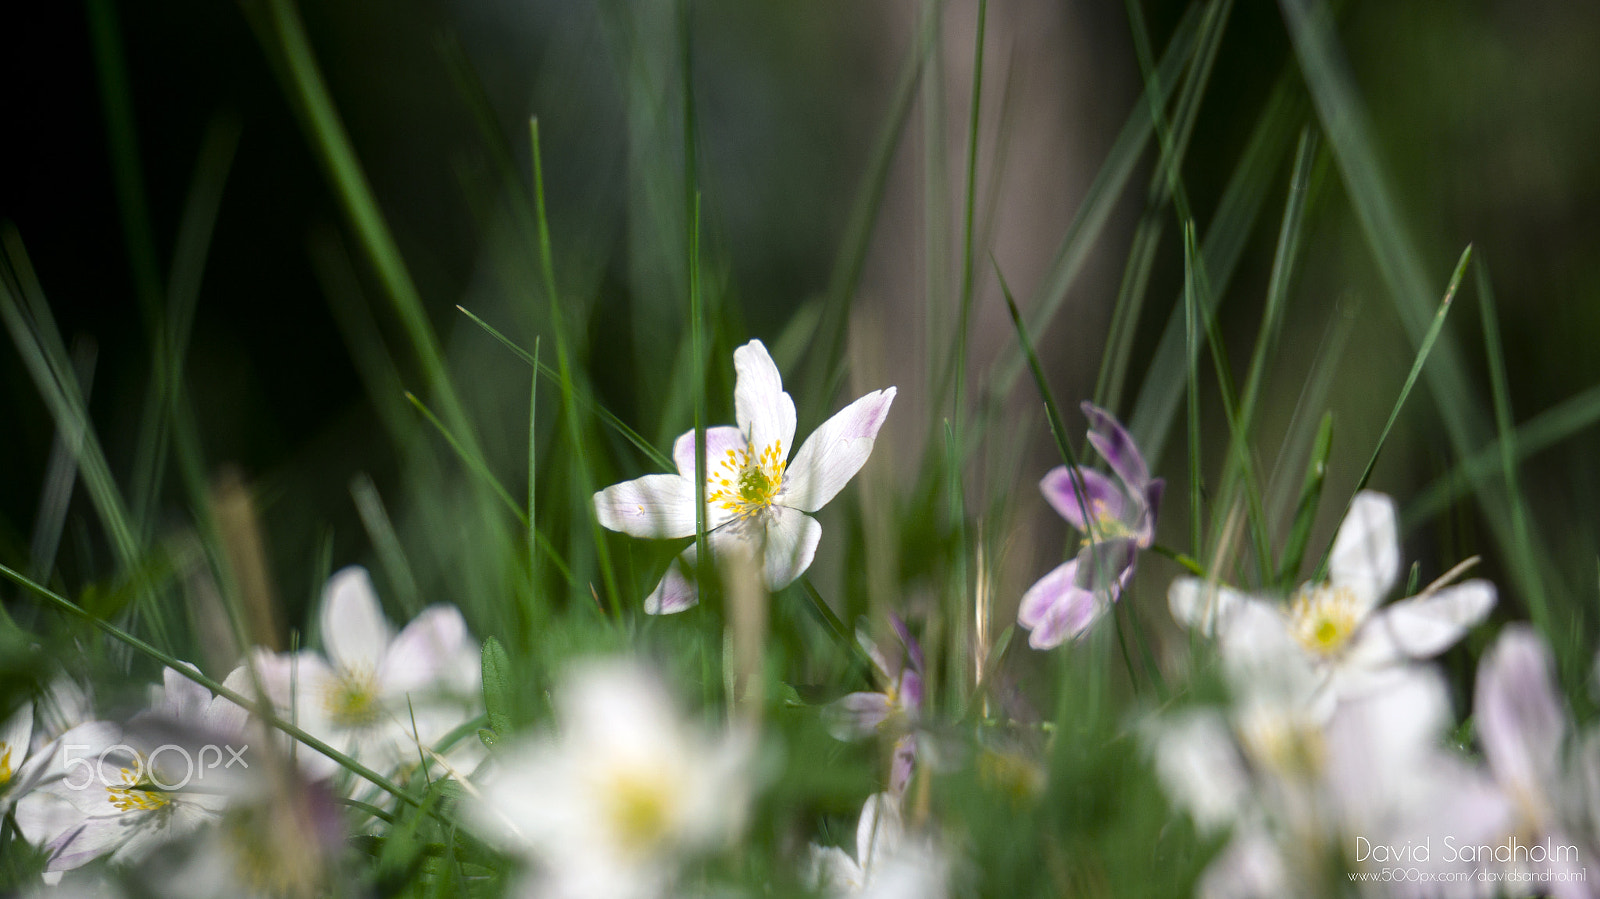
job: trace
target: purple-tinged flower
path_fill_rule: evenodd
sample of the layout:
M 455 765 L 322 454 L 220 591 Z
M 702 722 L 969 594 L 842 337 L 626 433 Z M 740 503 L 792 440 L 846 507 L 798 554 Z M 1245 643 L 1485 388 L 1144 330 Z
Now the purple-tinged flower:
M 729 541 L 743 541 L 761 561 L 765 587 L 775 591 L 793 582 L 809 567 L 821 536 L 821 527 L 811 515 L 837 495 L 867 460 L 896 393 L 894 386 L 866 394 L 823 423 L 789 459 L 796 428 L 795 404 L 783 388 L 779 371 L 761 341 L 754 340 L 734 351 L 736 427 L 722 426 L 706 429 L 706 528 L 714 553 L 729 546 Z M 643 538 L 666 539 L 689 537 L 696 533 L 695 433 L 689 430 L 675 441 L 673 456 L 679 473 L 649 475 L 609 487 L 593 495 L 598 521 L 608 529 Z M 698 601 L 693 575 L 698 560 L 692 545 L 673 562 L 644 605 L 648 614 L 670 614 L 688 609 Z
M 1546 851 L 1544 859 L 1522 859 L 1523 865 L 1534 860 L 1542 872 L 1567 872 L 1568 878 L 1553 880 L 1551 894 L 1557 897 L 1591 897 L 1587 882 L 1573 875 L 1595 859 L 1595 846 L 1582 846 L 1573 823 L 1591 810 L 1574 806 L 1583 805 L 1582 770 L 1574 773 L 1565 762 L 1575 729 L 1556 686 L 1553 661 L 1543 641 L 1527 626 L 1514 625 L 1507 627 L 1479 662 L 1474 708 L 1478 738 L 1501 803 L 1484 805 L 1473 823 L 1481 830 L 1491 830 L 1495 838 L 1482 841 L 1496 847 L 1515 841 L 1525 846 L 1542 845 L 1560 850 Z
M 1085 632 L 1121 593 L 1132 574 L 1137 553 L 1151 544 L 1164 481 L 1152 477 L 1132 437 L 1112 415 L 1086 401 L 1081 406 L 1090 423 L 1088 441 L 1108 463 L 1115 478 L 1089 468 L 1060 466 L 1048 472 L 1039 485 L 1046 501 L 1073 526 L 1087 535 L 1078 554 L 1043 577 L 1023 596 L 1018 612 L 1019 625 L 1031 631 L 1029 643 L 1035 649 L 1049 649 Z
M 904 647 L 909 664 L 891 663 L 874 642 L 863 633 L 858 633 L 858 640 L 872 661 L 885 687 L 881 692 L 864 691 L 848 694 L 827 706 L 824 712 L 834 737 L 841 740 L 861 739 L 879 732 L 895 736 L 891 762 L 890 787 L 894 795 L 902 795 L 913 774 L 919 741 L 914 729 L 919 719 L 924 692 L 923 681 L 923 654 L 920 646 L 899 617 L 890 615 L 891 624 Z

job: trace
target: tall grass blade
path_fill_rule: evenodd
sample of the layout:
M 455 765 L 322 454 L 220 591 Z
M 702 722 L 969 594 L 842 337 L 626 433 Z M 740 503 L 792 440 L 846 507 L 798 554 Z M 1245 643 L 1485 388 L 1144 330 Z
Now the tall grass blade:
M 1287 591 L 1295 585 L 1319 506 L 1327 470 L 1327 461 L 1331 451 L 1334 420 L 1331 410 L 1322 415 L 1306 470 L 1290 531 L 1279 560 L 1277 583 L 1280 590 Z

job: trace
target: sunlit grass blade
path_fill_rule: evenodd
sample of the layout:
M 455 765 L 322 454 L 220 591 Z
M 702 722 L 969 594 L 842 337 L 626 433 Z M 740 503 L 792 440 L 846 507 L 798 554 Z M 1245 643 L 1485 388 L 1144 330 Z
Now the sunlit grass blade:
M 1199 246 L 1200 255 L 1218 303 L 1227 299 L 1232 279 L 1283 158 L 1300 126 L 1304 103 L 1303 92 L 1292 70 L 1286 69 L 1260 112 L 1248 142 L 1232 172 Z M 1185 358 L 1186 328 L 1184 305 L 1181 295 L 1174 304 L 1148 367 L 1130 416 L 1126 421 L 1152 467 L 1158 467 L 1170 433 L 1184 400 L 1189 359 Z M 1211 309 L 1207 313 L 1215 317 L 1219 310 Z
M 1183 301 L 1188 369 L 1185 387 L 1186 391 L 1190 535 L 1191 541 L 1189 553 L 1196 558 L 1204 558 L 1204 518 L 1202 506 L 1202 488 L 1200 410 L 1198 365 L 1201 328 L 1197 306 L 1199 299 L 1196 287 L 1194 266 L 1186 264 Z M 1186 226 L 1186 246 L 1191 242 L 1188 231 L 1192 231 L 1192 223 Z
M 134 579 L 137 607 L 155 639 L 165 642 L 168 631 L 165 609 L 143 578 L 143 551 L 120 489 L 111 470 L 102 445 L 93 428 L 71 356 L 66 350 L 20 239 L 15 230 L 8 225 L 0 233 L 5 250 L 0 268 L 0 315 L 28 371 L 57 426 L 79 448 L 77 467 L 122 571 Z M 12 289 L 13 278 L 22 292 L 21 298 Z
M 408 619 L 414 616 L 424 607 L 412 568 L 375 484 L 367 474 L 359 473 L 351 480 L 350 491 L 359 516 L 400 606 Z
M 47 582 L 53 569 L 78 472 L 78 459 L 82 449 L 82 434 L 57 427 L 54 437 L 39 502 L 29 553 L 29 576 Z M 81 385 L 86 403 L 90 398 L 97 355 L 97 343 L 86 338 L 74 344 L 72 355 L 76 381 Z
M 1254 424 L 1260 389 L 1267 362 L 1282 324 L 1288 290 L 1299 251 L 1304 223 L 1309 205 L 1312 172 L 1317 155 L 1319 143 L 1316 133 L 1308 127 L 1302 130 L 1297 149 L 1259 329 L 1240 402 L 1239 418 L 1242 429 L 1249 435 Z
M 264 15 L 254 17 L 261 40 L 276 63 L 290 93 L 348 221 L 404 329 L 433 398 L 458 440 L 479 456 L 477 440 L 448 373 L 446 362 L 418 291 L 385 220 L 319 68 L 299 14 L 292 0 L 261 0 Z
M 1402 388 L 1380 433 L 1379 438 L 1357 481 L 1354 492 L 1359 492 L 1365 488 L 1384 445 L 1403 408 L 1405 402 L 1423 369 L 1439 336 L 1471 256 L 1472 249 L 1469 244 L 1463 251 L 1434 317 L 1433 321 L 1421 342 Z
M 1289 533 L 1280 556 L 1276 582 L 1280 590 L 1290 590 L 1297 580 L 1320 502 L 1327 470 L 1327 461 L 1331 451 L 1334 424 L 1332 412 L 1324 412 L 1317 430 Z
M 1534 625 L 1553 639 L 1561 639 L 1553 629 L 1549 609 L 1549 599 L 1542 571 L 1532 539 L 1528 512 L 1518 476 L 1516 436 L 1504 348 L 1501 341 L 1498 316 L 1492 285 L 1484 259 L 1480 255 L 1474 260 L 1475 276 L 1492 393 L 1501 465 L 1511 518 L 1511 527 L 1514 538 L 1511 548 L 1519 566 L 1524 569 L 1529 588 L 1524 594 Z M 1562 658 L 1576 658 L 1575 646 L 1568 646 L 1569 651 L 1561 653 Z
M 538 229 L 540 266 L 548 303 L 551 326 L 556 340 L 559 378 L 568 435 L 573 453 L 573 461 L 578 473 L 576 491 L 583 499 L 593 492 L 594 485 L 584 433 L 583 419 L 579 417 L 574 383 L 559 294 L 556 283 L 546 205 L 538 122 L 536 118 L 529 121 L 534 173 L 535 207 Z M 610 553 L 592 503 L 582 502 L 593 540 L 593 547 L 612 615 L 621 616 L 621 600 L 610 558 Z
M 965 391 L 971 327 L 971 314 L 975 274 L 974 222 L 977 190 L 979 138 L 987 12 L 987 0 L 978 0 L 973 57 L 973 71 L 969 117 L 966 139 L 967 154 L 962 219 L 962 272 L 959 291 L 959 312 L 956 331 L 956 350 L 952 360 L 955 387 L 952 409 L 957 425 L 964 424 Z
M 586 396 L 577 396 L 577 401 L 585 411 L 592 412 L 636 448 L 660 469 L 673 469 L 675 463 L 636 431 L 607 409 Z M 493 326 L 469 310 L 458 305 L 457 309 L 469 319 L 534 368 L 536 372 L 559 385 L 561 376 L 559 371 L 538 359 L 536 355 L 525 350 Z
M 187 345 L 198 303 L 203 274 L 225 186 L 239 139 L 241 125 L 234 117 L 226 116 L 214 119 L 207 129 L 179 226 L 167 286 L 165 304 L 152 328 L 153 346 L 152 370 L 146 393 L 130 482 L 131 512 L 135 524 L 147 535 L 152 525 L 155 500 L 160 494 L 168 462 L 170 420 L 177 393 L 181 388 Z
M 1135 104 L 1085 195 L 1029 305 L 1028 332 L 1043 335 L 1067 298 L 1067 293 L 1088 260 L 1138 164 L 1152 133 L 1151 107 L 1164 107 L 1168 97 L 1164 95 Z M 1174 30 L 1158 69 L 1157 84 L 1174 85 L 1180 72 L 1188 62 L 1194 46 L 1198 5 L 1192 3 Z M 1027 364 L 1020 355 L 1004 356 L 991 382 L 994 393 L 1007 396 Z
M 475 455 L 473 449 L 460 440 L 418 397 L 408 391 L 404 396 L 430 424 L 439 432 L 466 467 L 484 483 L 523 527 L 531 529 L 538 544 L 566 578 L 571 581 L 573 575 L 554 547 L 531 523 L 528 516 L 480 456 Z

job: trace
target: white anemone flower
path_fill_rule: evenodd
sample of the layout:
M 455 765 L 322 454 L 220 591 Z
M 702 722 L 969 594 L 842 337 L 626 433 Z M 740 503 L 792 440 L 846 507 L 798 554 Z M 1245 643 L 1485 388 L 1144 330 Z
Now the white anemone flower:
M 783 388 L 778 369 L 760 340 L 754 340 L 734 352 L 736 379 L 734 400 L 737 425 L 706 428 L 706 527 L 714 554 L 735 539 L 754 546 L 768 590 L 781 590 L 810 566 L 821 536 L 821 527 L 811 515 L 836 496 L 866 462 L 897 391 L 894 387 L 865 394 L 822 424 L 790 459 L 796 428 L 795 405 Z M 678 474 L 654 474 L 614 485 L 594 494 L 598 522 L 609 529 L 642 538 L 665 539 L 689 537 L 696 533 L 695 431 L 686 432 L 675 441 L 673 455 Z M 698 602 L 693 575 L 698 560 L 693 545 L 674 561 L 645 603 L 646 612 L 657 615 L 683 611 Z
M 0 817 L 4 816 L 21 796 L 25 795 L 37 784 L 54 746 L 47 744 L 34 751 L 31 743 L 34 727 L 34 717 L 32 704 L 25 704 L 0 724 Z
M 422 747 L 433 749 L 453 730 L 481 711 L 481 656 L 458 609 L 448 605 L 431 605 L 397 634 L 384 616 L 366 569 L 352 566 L 335 573 L 324 590 L 319 619 L 325 655 L 310 651 L 288 654 L 257 653 L 255 662 L 263 687 L 281 715 L 334 748 L 384 772 L 421 761 Z M 473 738 L 459 741 L 453 767 L 468 770 L 480 757 Z M 324 776 L 339 770 L 332 761 L 310 750 L 300 753 L 302 761 Z
M 1449 586 L 1433 586 L 1412 597 L 1380 607 L 1379 603 L 1394 588 L 1402 568 L 1394 503 L 1387 495 L 1365 490 L 1355 497 L 1330 550 L 1327 581 L 1301 585 L 1287 605 L 1193 578 L 1177 579 L 1169 589 L 1169 604 L 1177 621 L 1216 636 L 1222 655 L 1258 655 L 1263 645 L 1277 646 L 1282 640 L 1261 638 L 1272 630 L 1285 637 L 1316 667 L 1339 699 L 1359 695 L 1390 678 L 1411 662 L 1439 655 L 1485 618 L 1496 602 L 1495 586 L 1478 578 Z
M 590 661 L 570 671 L 555 696 L 556 730 L 499 752 L 470 812 L 481 831 L 535 864 L 533 895 L 574 899 L 643 899 L 672 895 L 678 871 L 687 857 L 728 844 L 743 827 L 751 795 L 751 741 L 745 731 L 710 734 L 680 717 L 657 675 L 627 661 Z
M 38 788 L 20 800 L 15 811 L 18 825 L 25 837 L 48 853 L 47 873 L 69 871 L 106 855 L 115 865 L 140 860 L 156 847 L 215 823 L 239 792 L 249 765 L 236 757 L 248 750 L 245 710 L 224 697 L 214 695 L 172 669 L 165 670 L 163 686 L 152 691 L 152 707 L 124 728 L 107 722 L 91 722 L 69 730 L 53 743 L 49 767 Z M 241 671 L 224 684 L 235 691 L 244 687 Z M 158 728 L 165 736 L 153 738 L 140 732 Z
M 930 840 L 908 831 L 905 825 L 899 799 L 894 793 L 879 793 L 867 798 L 857 824 L 856 854 L 852 856 L 839 847 L 811 846 L 807 874 L 812 886 L 836 897 L 860 897 L 864 899 L 934 899 L 947 895 L 948 863 Z

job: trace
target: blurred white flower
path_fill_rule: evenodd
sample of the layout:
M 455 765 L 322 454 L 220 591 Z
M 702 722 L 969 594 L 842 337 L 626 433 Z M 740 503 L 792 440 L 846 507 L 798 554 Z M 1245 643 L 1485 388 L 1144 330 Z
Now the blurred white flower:
M 499 752 L 470 812 L 478 827 L 510 851 L 526 856 L 536 865 L 534 894 L 565 899 L 640 899 L 670 895 L 681 864 L 690 856 L 726 844 L 742 830 L 751 796 L 751 741 L 745 732 L 708 733 L 681 718 L 656 674 L 624 661 L 590 661 L 571 670 L 555 696 L 556 730 Z
M 922 835 L 909 833 L 904 823 L 899 796 L 889 793 L 880 793 L 867 798 L 858 820 L 855 857 L 839 848 L 811 845 L 807 873 L 811 885 L 836 897 L 869 897 L 873 899 L 937 899 L 948 894 L 948 863 L 931 840 Z
M 1331 713 L 1320 712 L 1306 692 L 1316 690 L 1316 676 L 1303 659 L 1281 657 L 1276 668 L 1233 669 L 1236 703 L 1230 711 L 1197 708 L 1153 721 L 1144 731 L 1159 778 L 1176 805 L 1188 811 L 1202 833 L 1232 832 L 1229 844 L 1203 874 L 1198 892 L 1205 897 L 1273 897 L 1314 892 L 1328 874 L 1327 862 L 1343 856 L 1360 862 L 1357 837 L 1372 843 L 1400 845 L 1430 837 L 1437 847 L 1447 833 L 1462 841 L 1487 835 L 1471 818 L 1494 794 L 1484 777 L 1445 751 L 1439 740 L 1450 718 L 1445 687 L 1433 671 L 1416 667 L 1396 676 L 1389 689 L 1339 704 Z M 1441 850 L 1412 864 L 1421 870 L 1443 871 L 1455 864 Z
M 1178 578 L 1169 589 L 1169 604 L 1177 621 L 1216 636 L 1223 658 L 1279 653 L 1285 645 L 1295 648 L 1315 665 L 1337 698 L 1350 698 L 1379 687 L 1411 662 L 1435 656 L 1457 642 L 1468 629 L 1482 621 L 1495 604 L 1495 589 L 1488 581 L 1476 580 L 1435 588 L 1379 608 L 1378 604 L 1395 585 L 1401 568 L 1395 509 L 1391 498 L 1370 490 L 1356 495 L 1333 543 L 1326 582 L 1301 585 L 1287 605 L 1193 578 Z
M 90 722 L 67 731 L 54 743 L 38 788 L 20 800 L 15 813 L 19 828 L 29 841 L 44 848 L 49 857 L 47 872 L 71 870 L 105 855 L 118 864 L 141 859 L 156 847 L 216 821 L 248 780 L 248 763 L 237 758 L 248 750 L 245 710 L 169 669 L 164 672 L 164 685 L 152 691 L 152 707 L 124 728 L 107 722 Z M 243 688 L 241 672 L 224 685 L 236 690 Z
M 0 818 L 7 814 L 18 798 L 33 789 L 43 773 L 46 762 L 54 747 L 47 743 L 34 750 L 32 741 L 34 718 L 32 704 L 25 704 L 0 724 Z
M 419 762 L 419 745 L 434 749 L 449 733 L 482 712 L 480 647 L 470 638 L 459 610 L 449 605 L 430 606 L 396 634 L 384 615 L 365 568 L 351 566 L 334 574 L 324 591 L 319 616 L 322 641 L 327 656 L 311 651 L 275 654 L 258 652 L 253 661 L 264 689 L 279 713 L 320 740 L 382 772 Z M 470 771 L 482 757 L 477 739 L 460 740 L 451 764 L 459 770 Z M 333 775 L 339 767 L 318 752 L 300 751 L 302 762 L 321 775 Z
M 761 341 L 754 340 L 734 352 L 736 426 L 706 428 L 706 527 L 714 553 L 735 539 L 754 546 L 769 591 L 784 588 L 809 568 L 822 533 L 820 525 L 810 516 L 837 495 L 866 462 L 897 391 L 894 387 L 865 394 L 822 424 L 790 460 L 796 428 L 795 404 L 783 388 L 779 371 Z M 679 473 L 649 475 L 609 487 L 593 495 L 599 523 L 609 529 L 642 538 L 665 539 L 689 537 L 696 533 L 695 431 L 686 432 L 675 441 L 673 456 Z M 661 581 L 644 603 L 650 615 L 686 611 L 698 601 L 693 575 L 698 560 L 693 545 L 671 564 Z

